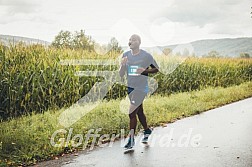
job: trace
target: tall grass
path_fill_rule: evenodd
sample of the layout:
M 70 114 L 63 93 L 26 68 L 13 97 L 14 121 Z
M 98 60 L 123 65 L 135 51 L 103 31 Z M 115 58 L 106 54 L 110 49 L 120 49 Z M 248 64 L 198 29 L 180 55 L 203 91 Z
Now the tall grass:
M 74 75 L 76 71 L 110 70 L 115 72 L 118 68 L 117 65 L 100 66 L 96 65 L 75 66 L 71 65 L 61 65 L 60 61 L 67 59 L 108 59 L 117 60 L 119 54 L 112 52 L 105 55 L 101 55 L 91 52 L 80 50 L 61 49 L 47 48 L 41 45 L 31 45 L 27 46 L 20 43 L 14 46 L 6 47 L 0 43 L 0 119 L 6 119 L 20 115 L 27 114 L 32 111 L 37 112 L 42 112 L 49 109 L 67 107 L 73 104 L 87 93 L 97 81 L 103 80 L 102 78 L 90 77 L 79 77 Z M 160 73 L 154 76 L 158 82 L 159 86 L 156 92 L 160 94 L 170 94 L 176 92 L 181 92 L 202 89 L 209 86 L 221 86 L 225 87 L 242 83 L 247 81 L 251 81 L 252 75 L 252 59 L 230 59 L 220 58 L 216 59 L 190 58 L 180 65 L 173 73 L 166 75 Z M 115 99 L 126 95 L 125 86 L 118 85 L 114 85 L 112 89 L 106 95 L 106 99 Z M 98 93 L 101 91 L 97 88 Z M 168 62 L 160 62 L 168 64 Z
M 247 81 L 251 81 L 252 77 L 252 59 L 228 58 L 197 58 L 189 58 L 177 68 L 170 74 L 166 75 L 160 74 L 155 77 L 159 82 L 159 86 L 157 92 L 157 93 L 161 93 L 170 94 L 178 91 L 183 92 L 194 90 L 201 90 L 208 87 L 215 87 L 219 86 L 226 87 L 233 85 L 237 85 Z

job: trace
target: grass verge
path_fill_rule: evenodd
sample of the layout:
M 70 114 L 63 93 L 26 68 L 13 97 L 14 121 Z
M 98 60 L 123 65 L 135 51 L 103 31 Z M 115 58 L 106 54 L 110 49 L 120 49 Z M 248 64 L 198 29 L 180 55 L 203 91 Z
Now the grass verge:
M 58 122 L 58 117 L 64 109 L 57 111 L 48 111 L 43 114 L 32 114 L 0 123 L 0 166 L 13 166 L 35 164 L 39 161 L 53 159 L 58 156 L 75 151 L 83 147 L 76 148 L 70 143 L 68 143 L 62 147 L 53 147 L 50 143 L 51 135 L 57 130 L 64 129 Z M 173 122 L 178 119 L 201 113 L 201 112 L 252 96 L 252 82 L 248 82 L 238 86 L 234 86 L 226 88 L 219 87 L 215 88 L 208 88 L 204 90 L 173 94 L 169 96 L 153 95 L 148 98 L 144 101 L 144 107 L 147 119 L 150 126 L 158 126 L 164 123 Z M 119 134 L 121 129 L 128 129 L 128 125 L 129 119 L 127 113 L 122 113 L 119 106 L 120 103 L 125 104 L 126 100 L 117 100 L 105 101 L 91 112 L 87 114 L 70 127 L 73 128 L 72 136 L 79 134 L 85 135 L 91 129 L 95 129 L 102 128 L 99 134 Z M 60 133 L 54 140 L 60 142 L 59 138 L 67 138 L 68 133 Z M 69 132 L 70 128 L 66 128 L 66 132 Z M 139 131 L 142 126 L 138 126 Z M 64 145 L 67 142 L 63 141 Z

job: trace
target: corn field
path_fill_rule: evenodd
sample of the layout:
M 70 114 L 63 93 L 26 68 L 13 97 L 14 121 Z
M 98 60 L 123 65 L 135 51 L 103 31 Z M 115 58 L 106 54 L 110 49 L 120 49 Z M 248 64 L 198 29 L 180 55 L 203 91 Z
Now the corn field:
M 93 86 L 96 82 L 103 79 L 100 77 L 81 77 L 75 76 L 75 72 L 80 71 L 107 70 L 114 71 L 118 70 L 118 65 L 109 65 L 105 66 L 93 65 L 62 65 L 60 61 L 66 59 L 110 59 L 117 60 L 118 54 L 111 52 L 105 55 L 99 55 L 95 53 L 81 50 L 56 49 L 39 45 L 31 45 L 27 46 L 21 43 L 17 45 L 7 47 L 1 44 L 0 45 L 0 119 L 6 119 L 34 112 L 40 113 L 53 108 L 57 108 L 68 107 L 77 101 L 87 93 Z M 158 88 L 155 93 L 168 95 L 175 92 L 180 92 L 204 89 L 209 86 L 215 87 L 218 86 L 226 87 L 239 84 L 247 81 L 251 81 L 252 77 L 252 59 L 224 58 L 189 58 L 171 73 L 167 75 L 158 72 L 154 77 L 158 82 Z M 110 89 L 105 98 L 108 99 L 114 99 L 126 96 L 126 87 L 121 85 L 115 85 Z M 95 91 L 99 92 L 99 88 Z

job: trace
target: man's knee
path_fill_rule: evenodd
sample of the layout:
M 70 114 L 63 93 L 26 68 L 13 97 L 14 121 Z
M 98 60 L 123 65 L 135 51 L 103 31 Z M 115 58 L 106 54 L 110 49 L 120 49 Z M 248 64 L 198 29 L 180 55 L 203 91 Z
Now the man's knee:
M 129 118 L 132 119 L 136 118 L 136 113 L 132 112 L 134 113 L 131 113 L 129 114 Z
M 130 105 L 129 116 L 130 119 L 133 119 L 135 116 L 136 118 L 136 116 L 138 112 L 139 107 L 132 105 Z

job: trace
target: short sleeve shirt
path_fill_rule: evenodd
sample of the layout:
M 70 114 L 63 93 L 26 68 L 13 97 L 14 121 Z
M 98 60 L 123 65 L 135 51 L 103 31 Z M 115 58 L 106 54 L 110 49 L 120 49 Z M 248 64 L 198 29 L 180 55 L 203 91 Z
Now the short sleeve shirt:
M 123 57 L 127 57 L 128 60 L 126 65 L 127 67 L 127 83 L 129 88 L 131 88 L 142 91 L 146 93 L 148 93 L 148 75 L 138 74 L 136 72 L 137 68 L 143 68 L 147 69 L 152 65 L 156 67 L 157 68 L 159 68 L 155 60 L 154 60 L 152 55 L 145 51 L 141 49 L 140 50 L 139 54 L 133 56 L 131 51 L 124 52 Z

